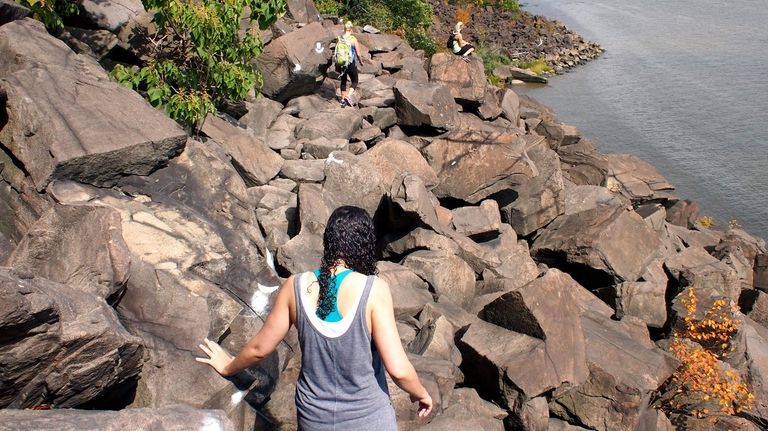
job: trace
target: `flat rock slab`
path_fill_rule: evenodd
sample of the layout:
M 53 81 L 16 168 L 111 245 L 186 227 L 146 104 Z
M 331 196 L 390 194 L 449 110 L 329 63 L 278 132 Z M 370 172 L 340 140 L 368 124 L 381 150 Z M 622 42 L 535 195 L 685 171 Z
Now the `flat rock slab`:
M 616 189 L 635 203 L 641 203 L 653 200 L 664 200 L 674 196 L 674 186 L 661 175 L 656 168 L 634 155 L 618 154 L 608 154 L 607 158 L 609 166 L 609 177 L 607 183 L 607 188 Z
M 128 429 L 141 430 L 187 431 L 193 429 L 199 430 L 234 431 L 234 427 L 221 410 L 205 410 L 179 405 L 157 409 L 147 408 L 129 409 L 118 411 L 67 410 L 69 409 L 43 411 L 23 410 L 0 410 L 0 422 L 4 431 L 24 431 L 28 430 L 49 431 L 80 431 L 88 429 L 107 431 L 120 431 Z
M 0 67 L 0 93 L 4 93 L 8 120 L 0 133 L 0 142 L 25 166 L 38 190 L 43 190 L 52 179 L 69 179 L 101 186 L 112 185 L 118 178 L 128 175 L 146 175 L 165 164 L 183 148 L 186 138 L 184 130 L 160 111 L 153 108 L 137 93 L 110 80 L 100 66 L 85 57 L 75 54 L 65 45 L 48 34 L 40 23 L 26 19 L 8 24 L 0 28 L 0 57 L 16 59 L 11 66 Z
M 452 197 L 472 203 L 478 203 L 492 194 L 523 183 L 535 175 L 535 166 L 525 153 L 525 142 L 519 135 L 495 132 L 484 132 L 472 130 L 457 130 L 443 135 L 422 149 L 422 153 L 437 175 L 440 182 L 433 191 L 437 197 Z

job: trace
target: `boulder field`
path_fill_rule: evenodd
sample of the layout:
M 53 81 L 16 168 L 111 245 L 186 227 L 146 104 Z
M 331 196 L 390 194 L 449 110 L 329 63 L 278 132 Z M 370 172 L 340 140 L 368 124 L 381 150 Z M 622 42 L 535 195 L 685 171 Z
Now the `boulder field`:
M 672 185 L 652 166 L 632 155 L 603 154 L 573 126 L 561 123 L 552 111 L 531 98 L 488 84 L 479 57 L 466 62 L 446 52 L 428 57 L 394 35 L 360 33 L 366 62 L 352 108 L 338 106 L 338 81 L 327 76 L 327 42 L 342 30 L 335 19 L 321 19 L 311 1 L 288 1 L 289 14 L 264 36 L 269 42 L 257 64 L 264 77 L 264 93 L 209 117 L 194 137 L 134 93 L 111 80 L 101 64 L 109 65 L 115 51 L 142 53 L 136 36 L 151 30 L 140 2 L 83 2 L 88 29 L 68 28 L 58 40 L 20 9 L 0 0 L 0 275 L 0 429 L 150 429 L 295 430 L 294 390 L 301 356 L 294 329 L 269 359 L 229 380 L 195 361 L 198 342 L 207 337 L 236 353 L 261 327 L 277 289 L 287 275 L 319 267 L 323 230 L 330 213 L 342 204 L 363 207 L 373 216 L 382 253 L 377 273 L 391 285 L 401 341 L 436 404 L 433 414 L 420 420 L 406 394 L 389 382 L 400 430 L 582 430 L 763 429 L 768 420 L 768 255 L 765 241 L 738 229 L 709 229 L 700 224 L 697 204 L 678 198 Z M 666 415 L 652 404 L 680 363 L 667 350 L 672 329 L 682 324 L 684 297 L 692 288 L 704 304 L 720 298 L 736 306 L 731 317 L 741 323 L 727 364 L 749 384 L 757 402 L 739 417 L 719 416 L 717 424 L 681 413 Z

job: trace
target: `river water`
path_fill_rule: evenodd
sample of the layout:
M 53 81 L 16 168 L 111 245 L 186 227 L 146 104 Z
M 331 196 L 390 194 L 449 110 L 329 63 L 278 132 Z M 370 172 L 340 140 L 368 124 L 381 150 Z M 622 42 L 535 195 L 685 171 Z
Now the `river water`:
M 679 196 L 699 202 L 703 215 L 709 215 L 722 225 L 735 218 L 748 232 L 768 238 L 768 0 L 656 0 L 652 1 L 624 0 L 531 0 L 523 6 L 525 10 L 559 20 L 588 39 L 600 44 L 607 50 L 601 57 L 568 73 L 550 79 L 549 85 L 515 87 L 516 92 L 529 94 L 554 109 L 561 121 L 575 125 L 604 152 L 634 154 L 651 163 L 676 186 Z

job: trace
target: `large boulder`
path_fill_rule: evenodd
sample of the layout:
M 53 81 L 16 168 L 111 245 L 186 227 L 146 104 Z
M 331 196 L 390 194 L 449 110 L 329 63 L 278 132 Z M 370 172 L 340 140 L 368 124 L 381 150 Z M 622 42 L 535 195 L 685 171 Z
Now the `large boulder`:
M 46 278 L 96 295 L 102 298 L 114 299 L 124 288 L 128 279 L 130 264 L 130 253 L 122 236 L 122 227 L 119 213 L 108 208 L 101 207 L 56 205 L 33 226 L 14 251 L 6 264 L 23 272 Z
M 453 393 L 450 404 L 428 424 L 419 428 L 418 431 L 463 431 L 467 430 L 488 431 L 504 431 L 503 419 L 507 416 L 507 412 L 494 404 L 484 400 L 471 388 L 457 388 Z
M 318 86 L 324 76 L 331 53 L 327 45 L 335 37 L 318 22 L 313 22 L 303 27 L 290 32 L 271 41 L 256 61 L 256 65 L 264 78 L 264 82 L 261 90 L 264 95 L 283 103 L 293 97 L 313 92 Z
M 653 259 L 657 257 L 660 242 L 657 236 L 637 213 L 618 207 L 603 207 L 561 216 L 544 229 L 534 242 L 531 252 L 534 258 L 553 266 L 571 269 L 580 273 L 576 279 L 584 277 L 587 288 L 610 286 L 615 281 L 636 281 Z
M 80 13 L 83 18 L 92 25 L 98 28 L 115 31 L 128 22 L 146 11 L 145 10 L 140 0 L 83 0 L 80 4 L 81 11 Z
M 609 176 L 606 186 L 611 189 L 616 189 L 636 204 L 652 201 L 663 201 L 674 197 L 674 187 L 660 174 L 656 168 L 636 156 L 623 154 L 608 154 L 607 158 L 609 169 Z
M 648 326 L 652 328 L 663 328 L 667 320 L 666 297 L 669 280 L 663 268 L 661 259 L 656 259 L 646 268 L 639 281 L 621 283 L 611 288 L 615 296 L 615 307 L 617 317 L 632 316 L 641 320 Z
M 385 184 L 383 179 L 369 159 L 346 152 L 336 152 L 326 160 L 325 171 L 325 180 L 323 186 L 323 198 L 331 211 L 341 206 L 352 205 L 365 209 L 371 217 L 375 216 L 388 190 L 388 184 Z
M 252 102 L 245 102 L 245 106 L 248 111 L 238 119 L 238 120 L 252 130 L 254 135 L 263 141 L 266 141 L 267 135 L 267 131 L 283 109 L 283 105 L 262 95 L 258 97 Z
M 294 274 L 315 269 L 320 266 L 323 250 L 323 235 L 327 221 L 330 215 L 331 211 L 325 203 L 322 196 L 322 189 L 319 184 L 303 183 L 299 185 L 298 204 L 300 230 L 298 234 L 278 249 L 276 255 L 278 264 Z
M 498 193 L 493 196 L 500 204 L 503 219 L 511 225 L 517 233 L 526 236 L 545 226 L 565 211 L 565 199 L 564 182 L 560 167 L 560 162 L 558 154 L 546 147 L 537 147 L 528 152 L 534 164 L 536 171 L 533 177 L 519 185 Z
M 487 84 L 482 61 L 479 57 L 472 56 L 467 63 L 462 57 L 448 53 L 437 53 L 431 57 L 429 74 L 431 82 L 442 84 L 449 88 L 453 97 L 458 103 L 478 105 L 483 101 Z
M 30 15 L 31 11 L 27 8 L 11 0 L 0 0 L 0 26 L 16 20 L 20 20 Z
M 442 85 L 430 83 L 428 84 L 402 80 L 396 83 L 394 87 L 395 105 L 398 117 L 398 124 L 406 126 L 428 126 L 438 129 L 448 129 L 454 126 L 458 109 L 448 88 Z
M 234 431 L 234 427 L 228 418 L 219 410 L 206 410 L 180 405 L 155 409 L 148 408 L 130 409 L 116 411 L 97 411 L 60 409 L 44 411 L 20 410 L 0 410 L 0 420 L 3 424 L 3 429 L 7 431 L 22 431 L 34 429 L 40 431 L 80 431 L 86 429 L 109 431 L 120 431 L 128 429 L 145 430 L 185 431 L 190 429 L 228 431 Z
M 583 185 L 606 186 L 609 166 L 607 156 L 598 152 L 594 144 L 585 139 L 581 139 L 578 143 L 566 146 L 562 146 L 557 150 L 562 166 L 563 173 L 565 178 L 578 185 Z
M 586 351 L 589 368 L 589 377 L 583 384 L 565 385 L 555 390 L 550 401 L 550 410 L 556 416 L 587 425 L 592 429 L 604 431 L 613 430 L 636 430 L 644 405 L 650 394 L 669 378 L 678 365 L 676 360 L 654 345 L 647 336 L 647 331 L 642 335 L 631 323 L 617 322 L 592 310 L 582 314 L 581 322 L 585 341 L 589 347 Z
M 705 289 L 711 289 L 737 302 L 742 289 L 736 271 L 725 263 L 708 254 L 702 247 L 689 247 L 665 259 L 664 266 L 671 276 L 678 282 L 680 286 Z
M 422 153 L 437 174 L 440 182 L 433 191 L 437 197 L 449 197 L 463 200 L 472 203 L 477 203 L 495 193 L 523 183 L 535 175 L 536 167 L 526 153 L 526 142 L 519 135 L 496 132 L 484 132 L 469 130 L 458 130 L 442 135 L 424 147 Z
M 7 116 L 7 122 L 0 132 L 0 142 L 23 164 L 38 190 L 43 190 L 53 178 L 68 179 L 99 185 L 112 185 L 121 177 L 132 174 L 146 175 L 165 164 L 182 149 L 186 140 L 186 133 L 162 112 L 153 108 L 137 93 L 110 80 L 105 71 L 91 59 L 74 53 L 62 42 L 49 35 L 41 23 L 26 18 L 0 27 L 0 57 L 16 59 L 0 66 L 0 92 Z
M 247 186 L 263 185 L 276 176 L 282 167 L 283 159 L 261 140 L 254 135 L 249 129 L 231 123 L 217 116 L 209 115 L 203 123 L 202 132 L 209 136 L 223 147 L 231 158 L 233 165 L 241 175 Z
M 474 206 L 460 207 L 452 210 L 452 222 L 457 232 L 472 238 L 493 238 L 499 235 L 501 227 L 501 219 L 498 204 L 494 201 L 489 199 L 481 202 L 479 206 Z
M 392 34 L 386 34 L 378 33 L 380 34 L 364 33 L 366 32 L 357 34 L 358 41 L 367 48 L 369 52 L 374 53 L 395 51 L 403 42 L 402 39 L 396 35 Z
M 321 136 L 330 139 L 335 139 L 340 138 L 348 140 L 359 129 L 362 122 L 362 118 L 356 110 L 336 108 L 331 110 L 320 112 L 304 122 L 299 124 L 295 130 L 295 135 L 297 139 L 314 139 Z
M 0 360 L 0 379 L 4 382 L 0 389 L 0 407 L 25 408 L 46 404 L 56 407 L 77 407 L 113 391 L 118 391 L 134 382 L 142 368 L 144 347 L 142 340 L 129 334 L 120 323 L 114 310 L 101 298 L 49 280 L 16 274 L 6 269 L 0 269 Z
M 428 284 L 414 272 L 407 267 L 392 262 L 380 261 L 377 265 L 378 276 L 387 282 L 391 289 L 395 315 L 402 317 L 409 316 L 413 317 L 421 311 L 426 304 L 433 302 L 432 296 L 428 289 Z
M 402 175 L 409 173 L 418 176 L 423 182 L 425 187 L 430 189 L 438 183 L 438 178 L 431 166 L 425 160 L 418 150 L 412 145 L 406 142 L 395 139 L 387 139 L 378 143 L 372 148 L 362 157 L 370 161 L 381 175 L 385 184 L 391 184 Z
M 293 20 L 298 23 L 317 22 L 321 20 L 320 15 L 313 1 L 309 0 L 287 0 L 286 4 L 288 12 Z
M 469 265 L 456 255 L 443 251 L 434 251 L 422 250 L 410 254 L 403 260 L 402 264 L 417 274 L 431 285 L 438 297 L 444 296 L 458 304 L 467 304 L 474 295 L 475 283 L 474 271 Z

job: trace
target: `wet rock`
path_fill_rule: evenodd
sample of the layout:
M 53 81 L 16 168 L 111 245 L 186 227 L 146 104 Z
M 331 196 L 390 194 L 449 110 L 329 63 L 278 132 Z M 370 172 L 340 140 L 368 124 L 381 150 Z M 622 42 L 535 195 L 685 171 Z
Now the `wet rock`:
M 0 142 L 25 166 L 38 190 L 43 190 L 52 179 L 69 179 L 99 185 L 112 185 L 122 176 L 133 174 L 146 175 L 165 164 L 182 149 L 186 140 L 186 133 L 163 113 L 153 108 L 135 92 L 110 80 L 104 70 L 90 58 L 75 54 L 62 42 L 49 35 L 40 22 L 24 19 L 0 27 L 0 57 L 17 59 L 0 67 L 0 92 L 5 93 L 7 122 L 0 133 Z
M 21 241 L 8 260 L 7 265 L 25 273 L 32 274 L 90 293 L 102 298 L 113 300 L 125 287 L 131 262 L 129 251 L 123 239 L 120 215 L 114 210 L 97 207 L 56 205 L 35 224 Z
M 115 431 L 129 429 L 161 429 L 169 431 L 181 431 L 191 429 L 213 429 L 223 431 L 234 431 L 233 423 L 219 410 L 206 410 L 180 405 L 176 406 L 154 409 L 148 408 L 113 411 L 99 411 L 59 409 L 43 411 L 21 410 L 0 410 L 0 419 L 7 431 L 19 431 L 33 429 L 41 431 L 77 431 L 85 429 L 97 429 L 105 431 Z
M 465 104 L 479 105 L 483 101 L 487 84 L 483 68 L 483 61 L 478 57 L 470 56 L 470 61 L 466 62 L 459 56 L 448 53 L 438 53 L 433 55 L 430 61 L 430 67 L 429 74 L 431 82 L 442 84 L 449 88 L 451 94 L 458 103 Z
M 256 61 L 256 65 L 264 79 L 261 92 L 272 99 L 282 103 L 296 96 L 308 94 L 316 89 L 323 77 L 332 54 L 331 50 L 327 48 L 319 52 L 315 49 L 317 42 L 326 47 L 337 35 L 323 28 L 321 24 L 314 22 L 271 41 Z
M 525 141 L 518 135 L 494 132 L 481 132 L 469 130 L 461 130 L 448 133 L 434 140 L 422 149 L 422 153 L 437 174 L 440 182 L 433 192 L 439 197 L 451 197 L 473 203 L 477 203 L 495 193 L 523 183 L 534 176 L 535 167 L 525 153 Z
M 248 129 L 237 126 L 219 117 L 209 115 L 204 122 L 201 131 L 221 145 L 230 156 L 233 164 L 241 175 L 247 186 L 264 185 L 277 175 L 283 165 L 283 159 L 263 142 L 254 136 Z
M 405 81 L 401 80 L 396 83 L 394 87 L 395 105 L 398 117 L 398 124 L 408 126 L 429 126 L 439 129 L 448 129 L 455 123 L 455 117 L 458 109 L 448 88 L 438 84 L 424 84 L 411 81 Z
M 24 278 L 6 269 L 0 269 L 0 356 L 3 366 L 0 376 L 4 383 L 0 391 L 0 407 L 29 408 L 45 403 L 55 407 L 74 407 L 82 405 L 111 391 L 118 391 L 136 379 L 142 367 L 143 341 L 129 334 L 121 325 L 115 312 L 100 297 L 42 278 Z
M 474 272 L 468 264 L 454 254 L 442 251 L 432 251 L 422 250 L 410 254 L 403 260 L 402 264 L 410 269 L 430 284 L 438 297 L 444 296 L 459 304 L 467 304 L 474 294 L 475 282 Z

